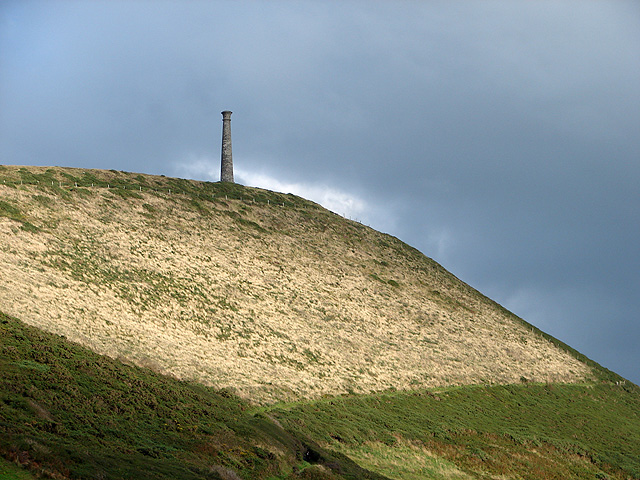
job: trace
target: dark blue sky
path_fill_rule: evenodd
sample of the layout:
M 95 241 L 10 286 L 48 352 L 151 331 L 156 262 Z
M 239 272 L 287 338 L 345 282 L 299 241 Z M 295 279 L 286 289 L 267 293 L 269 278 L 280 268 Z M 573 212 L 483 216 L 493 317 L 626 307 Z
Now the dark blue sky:
M 296 193 L 320 202 L 338 212 L 396 236 L 443 264 L 454 274 L 519 315 L 623 376 L 640 384 L 640 116 L 640 3 L 633 1 L 460 1 L 456 2 L 372 1 L 67 1 L 3 1 L 0 5 L 0 163 L 113 169 L 218 180 L 222 110 L 231 109 L 236 181 Z

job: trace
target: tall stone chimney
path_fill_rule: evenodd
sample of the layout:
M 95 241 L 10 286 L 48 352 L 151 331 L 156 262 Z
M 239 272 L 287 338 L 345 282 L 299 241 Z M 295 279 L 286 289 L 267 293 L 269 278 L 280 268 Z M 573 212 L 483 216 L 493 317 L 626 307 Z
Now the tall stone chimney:
M 222 111 L 223 119 L 222 143 L 221 160 L 221 172 L 220 181 L 225 182 L 234 182 L 232 152 L 231 132 L 230 117 L 232 113 L 231 111 Z

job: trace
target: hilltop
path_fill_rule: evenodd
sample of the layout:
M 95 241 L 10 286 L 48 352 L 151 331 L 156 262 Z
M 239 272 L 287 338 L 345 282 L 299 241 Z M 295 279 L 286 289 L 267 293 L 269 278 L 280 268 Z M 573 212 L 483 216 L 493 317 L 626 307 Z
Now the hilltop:
M 468 286 L 431 259 L 395 238 L 344 218 L 302 198 L 234 184 L 202 182 L 123 172 L 58 168 L 5 166 L 0 169 L 0 301 L 5 312 L 50 332 L 61 334 L 100 353 L 181 378 L 220 388 L 231 388 L 245 398 L 260 402 L 330 395 L 470 384 L 506 384 L 524 382 L 582 382 L 592 376 L 591 368 L 567 348 Z

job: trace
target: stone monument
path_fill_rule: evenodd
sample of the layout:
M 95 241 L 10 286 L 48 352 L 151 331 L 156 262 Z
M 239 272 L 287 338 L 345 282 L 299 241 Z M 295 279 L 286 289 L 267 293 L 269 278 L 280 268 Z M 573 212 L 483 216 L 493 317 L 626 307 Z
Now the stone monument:
M 222 143 L 221 160 L 221 171 L 220 182 L 234 182 L 232 152 L 231 132 L 230 117 L 232 113 L 231 111 L 222 111 L 223 119 Z

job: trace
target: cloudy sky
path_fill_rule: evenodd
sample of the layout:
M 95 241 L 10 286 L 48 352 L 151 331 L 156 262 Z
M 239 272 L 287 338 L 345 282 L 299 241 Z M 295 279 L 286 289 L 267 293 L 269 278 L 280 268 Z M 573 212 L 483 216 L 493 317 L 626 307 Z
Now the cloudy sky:
M 0 163 L 114 169 L 218 181 L 222 110 L 231 110 L 236 181 L 308 197 L 339 213 L 396 236 L 430 256 L 465 281 L 519 315 L 636 383 L 640 381 L 640 5 L 637 1 L 267 1 L 125 1 L 3 0 L 0 4 Z

